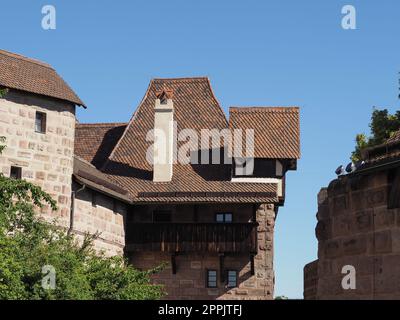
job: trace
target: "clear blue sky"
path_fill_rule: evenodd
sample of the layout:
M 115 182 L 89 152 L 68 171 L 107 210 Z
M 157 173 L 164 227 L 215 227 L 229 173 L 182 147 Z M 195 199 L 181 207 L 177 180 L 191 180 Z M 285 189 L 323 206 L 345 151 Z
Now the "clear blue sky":
M 301 106 L 301 127 L 302 157 L 298 164 L 298 172 L 289 172 L 285 207 L 280 210 L 276 227 L 275 250 L 276 295 L 286 295 L 292 298 L 302 298 L 303 266 L 317 257 L 317 243 L 314 235 L 317 192 L 331 180 L 338 165 L 347 163 L 354 144 L 354 135 L 359 132 L 367 132 L 372 106 L 388 107 L 392 112 L 398 108 L 398 72 L 400 68 L 399 36 L 400 32 L 400 4 L 399 0 L 339 1 L 332 0 L 207 1 L 172 0 L 168 1 L 27 1 L 15 0 L 2 3 L 0 13 L 0 34 L 1 48 L 51 63 L 88 105 L 88 110 L 79 110 L 78 117 L 81 122 L 96 122 L 127 121 L 143 96 L 150 79 L 156 77 L 209 76 L 216 95 L 225 110 L 232 105 Z M 57 12 L 57 30 L 44 31 L 41 27 L 41 7 L 46 4 L 55 5 Z M 357 30 L 342 30 L 341 25 L 341 7 L 346 4 L 355 5 L 357 12 Z

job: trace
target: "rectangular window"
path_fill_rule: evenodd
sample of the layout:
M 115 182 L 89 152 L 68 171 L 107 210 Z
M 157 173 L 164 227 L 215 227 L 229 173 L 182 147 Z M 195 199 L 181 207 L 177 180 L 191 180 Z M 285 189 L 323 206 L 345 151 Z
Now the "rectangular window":
M 167 210 L 157 210 L 153 211 L 153 222 L 171 222 L 171 211 Z
M 11 166 L 10 174 L 10 178 L 15 179 L 21 179 L 22 175 L 22 168 L 20 167 Z
M 46 113 L 41 112 L 37 111 L 36 113 L 35 124 L 35 131 L 39 133 L 46 133 Z
M 217 271 L 215 270 L 207 270 L 207 287 L 210 288 L 217 288 Z
M 228 288 L 232 288 L 237 287 L 237 271 L 235 270 L 228 270 L 227 273 L 227 286 Z
M 231 213 L 217 213 L 216 216 L 216 222 L 223 223 L 231 223 L 233 220 L 233 214 Z

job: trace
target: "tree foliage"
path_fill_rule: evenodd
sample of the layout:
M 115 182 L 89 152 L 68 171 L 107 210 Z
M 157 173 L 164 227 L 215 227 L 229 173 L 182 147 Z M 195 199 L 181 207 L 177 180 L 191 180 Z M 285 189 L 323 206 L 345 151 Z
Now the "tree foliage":
M 354 161 L 358 161 L 361 160 L 361 154 L 362 150 L 366 148 L 371 147 L 385 143 L 396 131 L 400 130 L 400 111 L 398 111 L 394 114 L 389 114 L 388 109 L 379 110 L 374 108 L 372 113 L 370 125 L 371 135 L 367 136 L 364 134 L 357 134 L 355 139 L 356 143 L 355 149 L 352 153 L 351 159 Z
M 0 98 L 4 98 L 7 93 L 8 93 L 8 89 L 6 88 L 0 88 Z
M 162 267 L 147 271 L 139 271 L 135 269 L 122 257 L 107 257 L 102 253 L 95 252 L 93 248 L 93 241 L 95 236 L 86 235 L 83 242 L 78 242 L 73 235 L 69 235 L 54 222 L 48 223 L 37 214 L 39 208 L 46 205 L 55 210 L 57 205 L 52 198 L 39 187 L 25 181 L 7 178 L 0 173 L 0 299 L 159 299 L 164 293 L 162 287 L 150 284 L 150 273 L 158 272 Z M 42 285 L 42 280 L 47 275 L 42 273 L 42 268 L 47 265 L 54 267 L 55 273 L 55 286 L 52 290 Z

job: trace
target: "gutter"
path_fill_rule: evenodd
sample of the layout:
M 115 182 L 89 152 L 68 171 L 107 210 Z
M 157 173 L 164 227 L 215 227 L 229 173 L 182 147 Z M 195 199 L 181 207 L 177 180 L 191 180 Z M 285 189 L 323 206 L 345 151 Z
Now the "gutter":
M 132 204 L 132 201 L 128 196 L 121 194 L 116 191 L 107 188 L 92 181 L 85 178 L 81 177 L 76 174 L 74 174 L 74 180 L 78 183 L 85 186 L 90 189 L 98 192 L 112 198 L 128 204 Z
M 68 230 L 67 233 L 69 236 L 72 232 L 74 227 L 74 220 L 75 204 L 75 200 L 76 194 L 77 194 L 82 191 L 86 188 L 86 185 L 84 183 L 81 188 L 75 191 L 72 191 L 71 194 L 71 199 L 70 218 L 70 225 Z

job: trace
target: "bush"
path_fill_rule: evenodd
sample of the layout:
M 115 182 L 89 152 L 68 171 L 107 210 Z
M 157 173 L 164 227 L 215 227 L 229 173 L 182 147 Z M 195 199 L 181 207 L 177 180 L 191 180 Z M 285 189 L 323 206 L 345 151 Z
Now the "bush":
M 394 115 L 389 114 L 388 109 L 379 110 L 374 108 L 372 113 L 370 125 L 371 135 L 367 136 L 364 134 L 358 134 L 355 139 L 356 143 L 355 149 L 352 153 L 351 160 L 356 161 L 362 160 L 361 157 L 361 152 L 366 148 L 371 147 L 385 143 L 396 131 L 400 130 L 400 111 L 397 111 Z
M 96 253 L 93 248 L 93 241 L 96 236 L 86 235 L 84 241 L 80 243 L 58 226 L 56 222 L 49 223 L 40 218 L 37 214 L 37 209 L 46 204 L 56 211 L 56 204 L 49 195 L 42 191 L 39 187 L 25 181 L 6 178 L 0 172 L 0 299 L 158 299 L 164 294 L 163 287 L 150 284 L 150 273 L 158 272 L 162 267 L 147 271 L 139 271 L 134 268 L 122 257 L 107 257 L 102 253 Z M 42 281 L 50 279 L 45 266 L 55 271 L 55 288 L 50 288 L 42 285 Z

